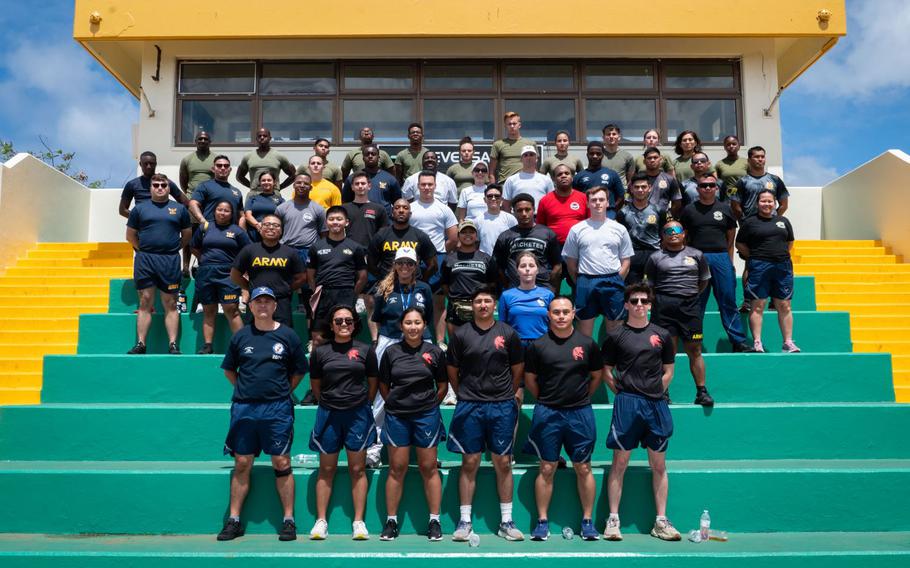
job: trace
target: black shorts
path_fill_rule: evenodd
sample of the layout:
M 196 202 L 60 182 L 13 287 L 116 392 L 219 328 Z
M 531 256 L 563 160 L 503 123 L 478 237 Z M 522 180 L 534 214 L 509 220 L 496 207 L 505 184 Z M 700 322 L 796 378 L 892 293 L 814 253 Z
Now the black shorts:
M 644 271 L 647 261 L 656 250 L 636 250 L 633 255 L 630 262 L 630 269 L 625 279 L 625 283 L 629 285 L 643 281 L 644 277 Z
M 690 297 L 680 297 L 668 295 L 657 294 L 652 308 L 651 321 L 655 324 L 668 330 L 672 336 L 678 337 L 685 342 L 701 342 L 703 338 L 703 315 L 698 295 Z
M 331 309 L 337 305 L 342 305 L 349 306 L 353 311 L 356 298 L 353 288 L 329 288 L 323 287 L 320 296 L 314 315 L 314 321 L 321 321 L 328 317 Z

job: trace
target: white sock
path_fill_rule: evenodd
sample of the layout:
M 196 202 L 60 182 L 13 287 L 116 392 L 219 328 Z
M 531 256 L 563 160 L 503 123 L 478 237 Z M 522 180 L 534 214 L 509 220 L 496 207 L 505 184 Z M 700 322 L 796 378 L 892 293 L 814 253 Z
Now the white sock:
M 389 515 L 388 517 L 387 515 L 387 520 L 391 520 L 396 522 L 397 524 L 398 518 L 397 520 L 397 515 Z
M 470 523 L 472 518 L 472 505 L 460 505 L 460 520 L 466 522 Z
M 668 517 L 664 516 L 656 515 L 656 521 L 666 521 Z
M 619 520 L 619 515 L 616 513 L 610 513 L 609 515 L 609 519 Z
M 501 520 L 503 523 L 507 523 L 513 520 L 512 517 L 512 502 L 502 503 L 501 501 L 500 506 L 501 516 Z
M 438 514 L 430 514 L 429 517 L 430 521 L 434 521 L 432 520 L 439 521 L 440 519 L 440 515 Z

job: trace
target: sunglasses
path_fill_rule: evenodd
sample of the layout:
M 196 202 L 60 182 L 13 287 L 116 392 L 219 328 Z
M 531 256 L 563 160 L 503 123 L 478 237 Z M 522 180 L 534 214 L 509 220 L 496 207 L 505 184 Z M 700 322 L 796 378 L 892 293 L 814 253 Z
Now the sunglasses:
M 476 168 L 472 171 L 475 173 L 488 173 L 488 169 L 484 168 Z
M 636 297 L 628 299 L 628 303 L 631 305 L 650 305 L 652 302 L 646 298 Z
M 485 198 L 489 200 L 499 200 L 503 197 L 501 195 L 497 194 L 489 194 L 491 195 L 486 195 Z
M 271 222 L 267 222 L 265 223 L 261 223 L 260 227 L 267 228 L 280 228 L 282 224 Z
M 231 164 L 219 163 L 218 164 L 214 164 L 214 167 L 217 168 L 221 169 L 222 168 L 229 168 Z
M 681 226 L 672 226 L 667 228 L 663 229 L 663 234 L 669 236 L 681 234 L 685 231 Z
M 167 188 L 169 184 L 165 183 L 153 183 L 152 182 L 151 187 L 160 188 Z
M 717 184 L 715 183 L 700 183 L 696 186 L 700 189 L 717 188 Z
M 397 260 L 396 262 L 395 260 L 395 264 L 406 266 L 412 266 L 410 267 L 416 266 L 416 262 L 409 260 Z
M 348 326 L 353 325 L 354 322 L 353 318 L 334 318 L 332 322 L 336 325 L 346 325 Z
M 708 163 L 709 160 L 707 159 L 694 159 L 696 160 L 692 160 L 693 165 L 694 164 L 697 164 Z

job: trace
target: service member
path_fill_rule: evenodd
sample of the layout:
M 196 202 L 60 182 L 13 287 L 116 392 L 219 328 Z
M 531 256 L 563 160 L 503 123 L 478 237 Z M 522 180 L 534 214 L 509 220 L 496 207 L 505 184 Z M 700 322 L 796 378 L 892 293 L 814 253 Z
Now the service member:
M 367 281 L 366 258 L 366 251 L 360 244 L 344 235 L 349 222 L 347 212 L 342 206 L 331 206 L 327 212 L 326 221 L 329 230 L 327 235 L 318 239 L 309 249 L 308 278 L 310 286 L 319 297 L 314 312 L 313 321 L 323 321 L 334 306 L 345 305 L 353 308 Z
M 295 178 L 296 172 L 295 168 L 285 156 L 271 147 L 272 137 L 269 128 L 261 128 L 256 132 L 257 148 L 244 156 L 239 164 L 236 174 L 236 179 L 244 186 L 250 188 L 249 196 L 255 195 L 258 191 L 258 182 L 260 171 L 269 170 L 277 184 L 281 172 L 285 172 L 286 178 L 280 185 L 280 190 L 292 184 Z

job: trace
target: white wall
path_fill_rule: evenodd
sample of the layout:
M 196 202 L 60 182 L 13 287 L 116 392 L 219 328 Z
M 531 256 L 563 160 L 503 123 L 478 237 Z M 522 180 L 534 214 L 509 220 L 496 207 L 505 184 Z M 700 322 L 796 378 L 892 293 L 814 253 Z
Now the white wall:
M 97 242 L 125 242 L 126 220 L 118 214 L 119 203 L 122 189 L 112 188 L 110 189 L 97 189 L 91 190 L 91 207 L 89 221 L 88 241 Z
M 822 222 L 821 218 L 822 204 L 822 187 L 787 187 L 790 193 L 788 209 L 785 215 L 792 223 L 796 240 L 817 240 L 822 238 Z

